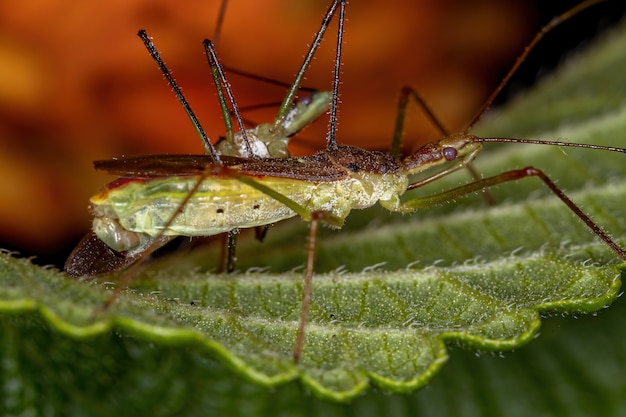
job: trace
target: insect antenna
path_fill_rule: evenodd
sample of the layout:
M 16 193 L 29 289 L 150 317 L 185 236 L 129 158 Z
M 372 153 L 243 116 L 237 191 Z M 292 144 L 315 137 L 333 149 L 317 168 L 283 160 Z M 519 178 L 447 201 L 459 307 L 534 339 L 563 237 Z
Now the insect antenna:
M 596 4 L 606 1 L 607 0 L 586 0 L 552 19 L 539 30 L 517 59 L 514 64 L 491 94 L 483 104 L 467 126 L 464 131 L 465 135 L 469 133 L 473 127 L 480 119 L 487 109 L 488 109 L 504 87 L 526 59 L 529 54 L 542 39 L 549 32 L 557 26 L 571 18 L 582 11 Z
M 531 139 L 507 138 L 484 138 L 479 137 L 475 138 L 475 142 L 484 142 L 511 143 L 530 144 L 545 145 L 565 147 L 573 147 L 591 149 L 609 151 L 613 152 L 626 153 L 626 148 L 622 148 L 616 147 L 591 144 L 568 142 Z
M 215 163 L 220 163 L 220 159 L 218 154 L 215 150 L 204 130 L 191 108 L 183 94 L 161 57 L 152 41 L 148 36 L 146 31 L 142 29 L 138 33 L 138 35 L 142 40 L 145 46 L 165 77 L 191 121 L 196 131 L 202 140 L 205 148 L 205 152 L 210 155 Z

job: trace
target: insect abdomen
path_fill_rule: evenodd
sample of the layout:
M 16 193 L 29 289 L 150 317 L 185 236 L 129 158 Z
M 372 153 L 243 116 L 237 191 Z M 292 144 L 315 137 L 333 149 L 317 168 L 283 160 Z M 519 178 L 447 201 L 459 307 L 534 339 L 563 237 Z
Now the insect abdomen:
M 201 185 L 164 233 L 171 236 L 209 236 L 237 229 L 271 224 L 295 216 L 294 212 L 275 199 L 236 179 L 209 176 Z M 108 242 L 115 238 L 112 228 L 95 227 L 103 223 L 118 226 L 125 231 L 155 236 L 161 231 L 197 182 L 199 177 L 188 176 L 184 177 L 171 177 L 146 181 L 132 181 L 100 193 L 91 199 L 94 215 L 94 231 L 103 241 Z M 345 219 L 351 209 L 371 206 L 382 197 L 379 192 L 379 187 L 364 187 L 362 181 L 354 177 L 328 182 L 315 182 L 273 177 L 259 177 L 257 181 L 288 197 L 311 211 L 326 211 L 341 219 Z

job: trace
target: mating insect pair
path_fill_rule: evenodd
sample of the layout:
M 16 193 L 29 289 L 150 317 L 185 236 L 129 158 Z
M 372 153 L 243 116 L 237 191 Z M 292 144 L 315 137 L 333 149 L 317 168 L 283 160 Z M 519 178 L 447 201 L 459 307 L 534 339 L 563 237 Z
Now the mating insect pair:
M 88 236 L 67 260 L 66 269 L 72 275 L 90 274 L 124 267 L 138 259 L 142 259 L 174 235 L 202 236 L 228 232 L 240 228 L 263 226 L 298 215 L 311 223 L 308 246 L 301 314 L 294 349 L 294 360 L 298 359 L 302 353 L 310 296 L 318 223 L 322 221 L 339 228 L 352 209 L 369 207 L 378 202 L 390 211 L 407 212 L 448 201 L 498 184 L 535 175 L 622 259 L 626 260 L 626 252 L 582 211 L 540 170 L 532 167 L 508 171 L 430 196 L 399 200 L 403 194 L 468 166 L 480 151 L 483 142 L 506 142 L 544 144 L 626 152 L 619 148 L 552 141 L 499 138 L 479 138 L 468 133 L 500 89 L 491 96 L 465 131 L 454 135 L 445 134 L 443 139 L 423 146 L 411 155 L 401 158 L 389 153 L 376 152 L 337 144 L 335 133 L 343 30 L 346 2 L 335 0 L 328 10 L 303 66 L 305 70 L 330 21 L 338 11 L 339 17 L 335 70 L 326 150 L 308 157 L 293 158 L 261 157 L 239 121 L 242 136 L 227 138 L 226 143 L 234 145 L 234 157 L 215 150 L 144 32 L 140 34 L 178 96 L 204 141 L 208 155 L 152 156 L 95 162 L 96 168 L 121 176 L 92 199 L 95 235 Z M 206 51 L 220 91 L 224 91 L 236 110 L 235 104 L 211 43 L 205 40 Z M 588 1 L 553 20 L 531 43 L 531 47 L 553 26 L 597 1 Z M 410 177 L 438 166 L 440 170 L 419 181 L 411 183 Z M 528 49 L 503 81 L 503 85 L 528 53 Z M 129 272 L 114 295 L 120 291 L 131 277 Z M 400 122 L 404 116 L 403 107 L 399 113 Z

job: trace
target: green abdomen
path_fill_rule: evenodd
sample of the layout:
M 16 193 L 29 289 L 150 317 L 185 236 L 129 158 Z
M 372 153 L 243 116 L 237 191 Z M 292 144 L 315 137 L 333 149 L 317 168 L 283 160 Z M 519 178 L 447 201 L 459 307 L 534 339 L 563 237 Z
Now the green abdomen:
M 203 182 L 165 233 L 169 235 L 207 236 L 225 232 L 238 228 L 247 228 L 274 223 L 295 216 L 294 212 L 273 198 L 235 179 L 209 177 Z M 198 180 L 198 177 L 169 177 L 147 181 L 131 181 L 115 188 L 105 190 L 91 199 L 95 216 L 116 219 L 124 229 L 156 236 L 175 212 Z M 268 177 L 261 177 L 256 180 L 295 201 L 308 209 L 328 211 L 343 220 L 352 208 L 361 208 L 373 205 L 380 197 L 376 192 L 366 191 L 359 180 L 349 177 L 337 181 L 317 183 L 291 179 Z

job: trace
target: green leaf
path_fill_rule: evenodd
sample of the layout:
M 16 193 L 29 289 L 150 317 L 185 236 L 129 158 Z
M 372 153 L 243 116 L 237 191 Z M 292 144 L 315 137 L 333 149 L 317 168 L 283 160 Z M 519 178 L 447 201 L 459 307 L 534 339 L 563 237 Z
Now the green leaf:
M 272 229 L 266 243 L 246 242 L 239 253 L 241 268 L 270 266 L 275 273 L 247 271 L 228 277 L 208 273 L 197 259 L 208 254 L 174 255 L 147 267 L 105 315 L 92 316 L 115 284 L 80 282 L 5 254 L 0 257 L 0 336 L 2 407 L 5 414 L 43 414 L 52 409 L 61 414 L 107 415 L 124 413 L 157 415 L 204 414 L 210 411 L 244 415 L 283 412 L 330 415 L 401 412 L 467 415 L 525 410 L 522 414 L 618 415 L 626 406 L 621 398 L 626 386 L 621 302 L 598 318 L 547 320 L 539 340 L 503 359 L 488 355 L 476 359 L 473 352 L 500 351 L 519 347 L 537 337 L 541 316 L 595 312 L 607 306 L 618 295 L 623 268 L 614 255 L 536 179 L 525 179 L 493 190 L 499 206 L 487 209 L 479 196 L 408 216 L 395 216 L 377 209 L 352 214 L 343 233 L 327 232 L 320 239 L 311 310 L 304 353 L 297 367 L 291 359 L 300 308 L 302 272 L 283 272 L 303 263 L 306 227 L 297 220 Z M 480 135 L 522 136 L 526 120 L 537 121 L 550 109 L 548 129 L 531 137 L 623 146 L 626 123 L 626 68 L 626 30 L 620 37 L 584 57 L 513 106 L 509 122 L 500 129 L 494 120 Z M 476 165 L 486 175 L 531 164 L 546 170 L 593 219 L 625 243 L 626 221 L 622 204 L 626 199 L 626 155 L 616 153 L 515 145 L 491 147 Z M 583 94 L 595 111 L 579 111 L 573 85 L 594 87 Z M 466 179 L 455 177 L 432 183 L 431 192 L 455 186 Z M 323 399 L 354 400 L 350 408 L 317 400 L 308 391 Z M 428 389 L 402 397 L 379 394 L 411 392 L 430 383 Z M 562 111 L 569 117 L 563 125 Z

